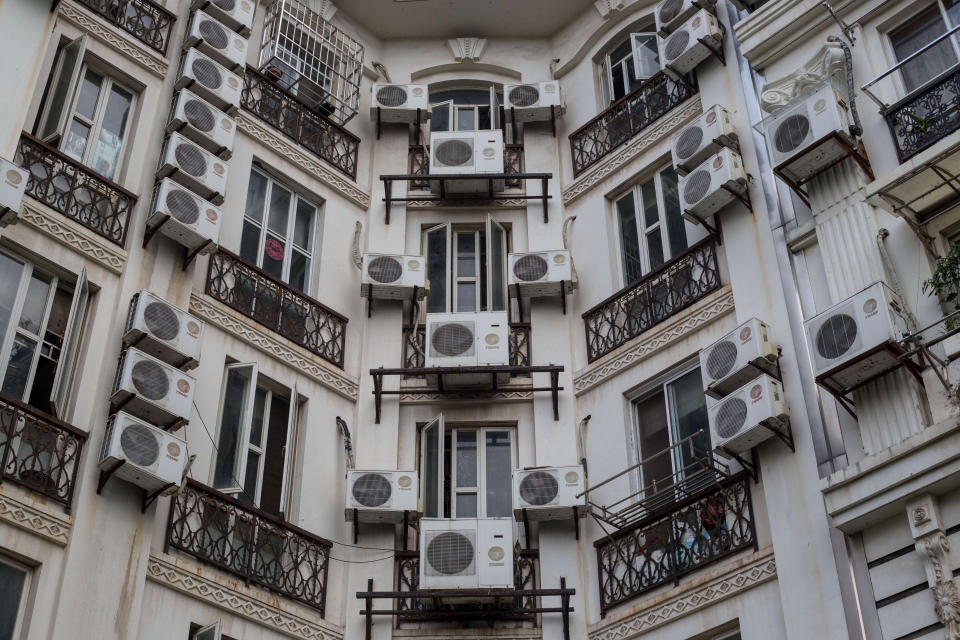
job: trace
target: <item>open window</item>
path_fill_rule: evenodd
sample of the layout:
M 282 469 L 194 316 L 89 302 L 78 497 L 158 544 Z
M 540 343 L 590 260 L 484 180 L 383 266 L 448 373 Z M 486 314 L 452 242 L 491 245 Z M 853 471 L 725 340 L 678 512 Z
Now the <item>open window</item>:
M 486 130 L 500 128 L 499 107 L 502 102 L 501 95 L 493 85 L 486 89 L 459 89 L 431 93 L 430 98 L 431 112 L 430 131 L 467 131 Z
M 222 640 L 222 633 L 221 628 L 223 623 L 219 620 L 212 624 L 199 629 L 191 634 L 190 640 Z
M 648 30 L 639 30 L 624 37 L 611 45 L 601 60 L 601 83 L 603 90 L 604 103 L 610 103 L 616 101 L 638 88 L 642 82 L 658 73 L 661 68 L 656 34 L 651 24 Z
M 494 311 L 507 311 L 506 278 L 506 262 L 509 249 L 509 234 L 506 228 L 488 215 L 484 225 L 456 225 L 445 223 L 427 229 L 424 233 L 423 244 L 427 257 L 427 277 L 431 285 L 426 306 L 427 313 Z

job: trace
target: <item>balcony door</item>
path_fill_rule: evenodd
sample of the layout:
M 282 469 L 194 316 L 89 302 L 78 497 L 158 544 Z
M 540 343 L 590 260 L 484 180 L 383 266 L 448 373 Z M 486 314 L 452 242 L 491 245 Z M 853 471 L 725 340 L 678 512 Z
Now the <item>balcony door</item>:
M 423 244 L 427 258 L 427 276 L 430 286 L 426 307 L 427 313 L 495 311 L 507 311 L 506 278 L 507 256 L 509 242 L 508 231 L 488 214 L 484 225 L 454 225 L 446 223 L 429 228 L 424 232 Z
M 462 89 L 434 92 L 430 94 L 431 116 L 429 123 L 430 130 L 434 132 L 445 131 L 470 131 L 487 130 L 500 128 L 499 109 L 501 103 L 500 96 L 495 87 L 491 86 L 486 89 Z

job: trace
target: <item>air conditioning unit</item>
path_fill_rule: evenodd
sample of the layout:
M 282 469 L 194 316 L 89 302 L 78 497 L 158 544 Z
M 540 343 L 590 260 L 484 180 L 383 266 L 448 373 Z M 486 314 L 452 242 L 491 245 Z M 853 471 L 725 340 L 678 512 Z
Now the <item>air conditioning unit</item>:
M 378 119 L 378 109 L 380 121 L 390 123 L 416 123 L 419 108 L 421 121 L 425 121 L 429 113 L 428 89 L 427 85 L 413 84 L 395 84 L 375 83 L 372 88 L 372 93 L 370 113 L 372 122 Z
M 196 49 L 189 49 L 183 54 L 176 84 L 176 90 L 188 89 L 229 114 L 235 114 L 239 107 L 243 85 L 243 81 L 240 77 L 201 53 Z
M 432 132 L 430 138 L 430 175 L 504 174 L 504 154 L 503 135 L 501 129 L 492 130 L 474 131 Z M 443 192 L 450 194 L 461 193 L 487 193 L 490 187 L 488 179 L 476 179 L 444 180 Z M 493 191 L 504 191 L 504 180 L 493 180 Z M 431 191 L 441 192 L 440 181 L 431 181 Z
M 565 250 L 557 250 L 542 252 L 518 253 L 508 253 L 508 281 L 511 295 L 515 295 L 517 286 L 522 297 L 533 297 L 561 295 L 561 283 L 563 283 L 563 294 L 572 292 L 573 287 L 570 251 Z
M 685 175 L 724 147 L 738 151 L 738 135 L 733 125 L 730 113 L 718 104 L 705 111 L 702 115 L 672 138 L 670 143 L 673 163 L 679 174 Z
M 131 346 L 121 356 L 110 399 L 111 412 L 122 410 L 132 414 L 152 424 L 171 428 L 186 422 L 190 415 L 196 381 L 191 376 L 176 368 Z
M 18 217 L 29 176 L 27 171 L 10 161 L 0 158 L 0 226 L 6 226 L 15 222 Z
M 169 134 L 164 146 L 161 165 L 157 172 L 157 178 L 170 177 L 190 190 L 219 205 L 223 202 L 226 188 L 228 164 L 178 133 Z
M 250 37 L 255 10 L 255 0 L 192 0 L 191 9 L 204 11 L 243 36 Z
M 857 143 L 849 134 L 850 120 L 846 104 L 837 94 L 829 81 L 810 94 L 782 108 L 775 114 L 763 120 L 761 124 L 772 163 L 777 171 L 786 178 L 797 183 L 804 181 L 848 155 L 850 147 Z
M 578 508 L 577 517 L 584 517 L 586 513 L 584 497 L 576 498 L 584 489 L 583 468 L 579 465 L 571 466 L 528 469 L 514 469 L 512 475 L 514 516 L 517 521 L 528 520 L 565 520 L 574 518 L 574 507 Z
M 184 48 L 196 48 L 234 72 L 242 72 L 245 67 L 247 55 L 247 39 L 205 13 L 198 10 L 193 13 L 183 45 Z
M 708 418 L 711 431 L 712 442 L 717 452 L 729 458 L 728 451 L 739 454 L 748 451 L 774 435 L 768 426 L 785 432 L 789 418 L 789 414 L 781 385 L 777 380 L 764 374 L 758 377 L 719 401 L 708 407 Z
M 755 318 L 751 319 L 705 349 L 700 351 L 699 358 L 705 393 L 715 399 L 719 399 L 743 385 L 760 374 L 777 375 L 778 349 L 768 341 L 769 328 L 766 324 Z
M 705 9 L 713 13 L 715 8 L 716 0 L 665 0 L 656 6 L 655 15 L 657 32 L 661 37 L 665 37 L 700 10 Z
M 562 102 L 559 82 L 555 81 L 510 85 L 504 85 L 504 112 L 506 117 L 511 119 L 515 117 L 517 122 L 549 121 L 553 118 L 559 117 L 562 112 Z
M 102 470 L 114 468 L 113 476 L 152 492 L 164 490 L 163 495 L 169 495 L 179 489 L 188 459 L 186 441 L 152 425 L 146 423 L 125 412 L 118 412 L 109 419 L 98 466 Z
M 492 366 L 509 364 L 509 325 L 507 312 L 480 312 L 472 313 L 426 314 L 425 367 Z M 444 382 L 451 385 L 473 385 L 483 383 L 491 378 L 487 373 L 444 375 Z M 497 375 L 499 385 L 509 382 L 509 372 Z
M 724 147 L 714 156 L 708 159 L 687 175 L 679 178 L 678 184 L 684 216 L 692 222 L 698 222 L 697 218 L 707 218 L 737 198 L 737 194 L 742 195 L 747 193 L 748 179 L 740 154 Z
M 179 92 L 167 126 L 167 131 L 180 133 L 224 160 L 230 160 L 236 131 L 236 123 L 231 117 L 188 90 L 184 89 Z
M 901 351 L 894 345 L 909 333 L 900 302 L 892 291 L 883 282 L 878 282 L 804 322 L 807 338 L 813 357 L 814 371 L 818 381 L 839 394 L 899 366 L 902 362 L 897 358 Z
M 158 185 L 147 225 L 152 228 L 160 224 L 159 231 L 190 250 L 202 255 L 213 251 L 219 238 L 219 231 L 222 218 L 221 210 L 168 178 L 162 180 Z
M 358 522 L 396 523 L 404 521 L 404 512 L 408 512 L 408 517 L 417 515 L 419 500 L 418 478 L 415 471 L 385 471 L 347 470 L 347 490 L 345 515 L 347 521 L 353 521 L 355 514 Z
M 413 296 L 413 288 L 417 286 L 417 297 L 421 298 L 425 295 L 427 284 L 425 275 L 426 265 L 424 256 L 375 254 L 364 254 L 362 265 L 361 296 L 379 299 L 394 299 L 407 300 Z
M 513 524 L 511 519 L 503 518 L 485 519 L 420 519 L 420 546 L 419 589 L 455 589 L 512 588 L 514 584 L 513 549 Z M 457 598 L 456 603 L 464 602 L 464 598 Z
M 124 332 L 123 341 L 125 347 L 132 346 L 156 358 L 181 369 L 193 369 L 199 364 L 204 323 L 147 290 L 142 290 L 132 297 L 129 308 Z
M 665 68 L 680 76 L 691 71 L 712 55 L 711 47 L 718 49 L 722 47 L 723 33 L 716 18 L 706 10 L 700 10 L 665 38 L 659 37 L 660 59 Z

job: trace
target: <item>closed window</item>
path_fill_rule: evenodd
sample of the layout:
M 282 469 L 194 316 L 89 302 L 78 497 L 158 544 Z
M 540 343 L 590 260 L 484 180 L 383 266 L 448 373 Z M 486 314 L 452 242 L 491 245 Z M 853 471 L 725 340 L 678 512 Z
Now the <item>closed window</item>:
M 240 250 L 240 256 L 272 276 L 303 292 L 309 291 L 317 211 L 317 206 L 294 191 L 261 171 L 254 169 L 251 173 L 248 188 Z
M 960 2 L 956 0 L 940 0 L 921 11 L 888 33 L 892 48 L 897 61 L 901 62 L 930 44 L 950 29 L 960 24 Z M 908 92 L 916 90 L 930 80 L 957 64 L 960 54 L 957 37 L 950 37 L 939 42 L 905 64 L 900 69 L 900 75 Z
M 275 515 L 285 514 L 289 472 L 296 432 L 299 399 L 295 386 L 291 391 L 259 375 L 256 363 L 237 363 L 226 366 L 221 404 L 217 452 L 213 475 L 213 487 L 226 493 L 233 494 L 240 500 Z
M 650 271 L 656 269 L 688 247 L 687 233 L 682 215 L 678 191 L 678 176 L 672 168 L 667 168 L 633 188 L 615 201 L 615 211 L 620 239 L 621 266 L 625 285 L 634 282 Z
M 656 34 L 651 26 L 650 31 L 642 31 L 630 34 L 624 39 L 612 46 L 603 58 L 601 66 L 601 84 L 603 88 L 605 102 L 614 102 L 639 87 L 642 82 L 660 71 L 660 64 Z
M 423 427 L 421 434 L 421 469 L 424 515 L 428 517 L 475 518 L 510 517 L 512 513 L 512 496 L 511 473 L 516 464 L 515 429 L 499 426 L 446 426 L 441 416 Z
M 430 285 L 426 308 L 427 313 L 494 311 L 507 310 L 506 279 L 506 262 L 509 249 L 509 234 L 505 228 L 488 216 L 486 225 L 454 225 L 447 223 L 431 227 L 424 232 L 423 244 L 427 257 L 427 275 Z
M 432 93 L 429 99 L 432 113 L 429 126 L 431 131 L 467 131 L 486 130 L 499 128 L 499 108 L 502 103 L 501 95 L 491 86 L 489 89 L 473 89 L 451 90 Z
M 135 104 L 135 92 L 111 76 L 107 70 L 85 57 L 85 35 L 62 48 L 57 57 L 47 90 L 47 97 L 43 106 L 37 134 L 44 141 L 59 147 L 62 152 L 108 179 L 115 179 L 130 134 L 131 122 Z
M 0 556 L 0 640 L 13 640 L 20 638 L 22 629 L 24 625 L 25 610 L 31 572 L 29 568 L 4 557 Z

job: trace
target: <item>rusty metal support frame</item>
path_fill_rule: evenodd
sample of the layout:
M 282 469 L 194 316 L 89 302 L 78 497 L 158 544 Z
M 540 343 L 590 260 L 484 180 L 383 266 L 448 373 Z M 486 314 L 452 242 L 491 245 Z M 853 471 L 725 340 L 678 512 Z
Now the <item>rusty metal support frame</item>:
M 409 612 L 393 603 L 404 600 L 424 598 L 438 602 L 442 599 L 448 600 L 488 598 L 498 603 L 504 603 L 521 598 L 535 598 L 558 597 L 560 601 L 560 607 L 538 606 L 534 608 L 466 611 L 452 610 L 431 611 L 431 616 L 440 619 L 469 621 L 480 620 L 491 622 L 498 619 L 508 619 L 535 614 L 560 613 L 563 624 L 563 640 L 570 640 L 569 616 L 574 610 L 570 603 L 571 597 L 577 593 L 575 589 L 567 587 L 565 577 L 560 577 L 560 588 L 548 589 L 528 589 L 506 588 L 476 589 L 419 589 L 407 591 L 374 591 L 374 582 L 372 578 L 367 580 L 367 591 L 356 592 L 356 598 L 365 602 L 359 614 L 364 617 L 365 639 L 372 640 L 373 616 L 398 616 Z M 391 607 L 384 609 L 374 609 L 373 600 L 391 600 Z
M 511 390 L 527 392 L 551 392 L 555 422 L 559 420 L 559 391 L 564 390 L 559 384 L 559 375 L 565 368 L 561 365 L 520 366 L 508 365 L 489 366 L 449 367 L 429 367 L 373 368 L 369 370 L 373 383 L 373 394 L 375 398 L 375 425 L 380 423 L 382 408 L 382 399 L 384 395 L 430 395 L 467 396 L 474 397 L 479 394 L 493 394 L 499 390 L 496 380 L 498 374 L 508 374 L 512 376 L 546 373 L 550 373 L 550 385 L 545 387 L 511 387 Z M 437 386 L 417 387 L 410 387 L 386 391 L 383 386 L 383 376 L 423 377 L 436 376 Z M 452 388 L 444 382 L 444 375 L 487 374 L 491 376 L 491 383 L 466 386 L 456 386 Z
M 540 200 L 543 206 L 544 222 L 549 223 L 549 202 L 552 198 L 548 191 L 549 180 L 553 177 L 552 173 L 523 173 L 474 174 L 445 174 L 441 175 L 423 174 L 385 174 L 380 176 L 384 186 L 385 224 L 390 224 L 391 208 L 393 203 L 435 203 L 439 206 L 456 206 L 460 204 L 474 204 L 481 205 L 500 200 Z M 417 195 L 395 198 L 392 194 L 393 182 L 423 182 L 425 181 L 435 181 L 439 183 L 440 195 Z M 541 180 L 542 191 L 541 195 L 529 195 L 525 193 L 494 194 L 492 185 L 495 180 L 516 181 Z M 451 180 L 487 180 L 488 186 L 486 194 L 467 195 L 454 198 L 447 198 L 445 183 Z
M 858 141 L 858 148 L 854 148 L 847 140 L 836 131 L 834 131 L 816 141 L 805 149 L 774 168 L 774 174 L 792 189 L 809 208 L 809 197 L 803 189 L 803 185 L 842 162 L 849 157 L 853 159 L 871 181 L 875 180 L 874 172 L 867 156 L 862 141 Z M 782 169 L 806 155 L 813 152 L 831 138 L 836 140 L 846 150 L 847 154 L 817 171 L 813 174 L 799 181 L 795 181 L 785 176 Z
M 924 386 L 919 365 L 910 359 L 910 354 L 903 349 L 899 343 L 887 342 L 862 354 L 853 361 L 844 364 L 816 377 L 815 382 L 831 395 L 856 420 L 855 402 L 847 396 L 852 392 L 903 366 L 907 369 L 921 388 Z M 849 387 L 841 388 L 828 384 L 828 379 L 839 370 L 847 367 L 856 362 L 873 355 L 880 351 L 888 351 L 900 364 L 877 373 L 858 383 Z

